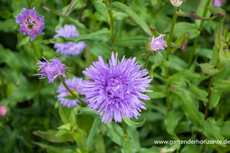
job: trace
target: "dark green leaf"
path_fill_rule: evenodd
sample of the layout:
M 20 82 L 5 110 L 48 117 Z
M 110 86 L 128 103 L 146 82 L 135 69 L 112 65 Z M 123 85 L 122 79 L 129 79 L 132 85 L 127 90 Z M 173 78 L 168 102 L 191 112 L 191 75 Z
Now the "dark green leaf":
M 172 92 L 178 95 L 181 99 L 182 107 L 186 116 L 189 118 L 197 129 L 202 130 L 203 120 L 201 119 L 204 119 L 204 114 L 200 112 L 196 106 L 192 97 L 192 94 L 186 90 L 182 89 L 178 87 L 176 87 L 176 88 L 172 90 Z
M 125 121 L 127 125 L 135 127 L 139 127 L 143 126 L 144 122 L 145 124 L 146 119 L 142 120 L 144 121 L 139 122 L 135 122 L 130 120 L 130 119 L 126 117 L 127 118 L 123 118 L 123 121 Z
M 209 75 L 213 75 L 219 72 L 219 70 L 214 66 L 208 63 L 203 63 L 205 64 L 199 64 L 199 65 L 201 68 L 202 72 Z
M 200 30 L 199 32 L 198 27 L 197 25 L 193 23 L 184 22 L 180 22 L 176 24 L 175 25 L 173 35 L 177 36 L 178 37 L 182 35 L 184 33 L 185 33 L 189 32 L 190 36 L 189 35 L 189 39 L 192 39 L 196 37 L 200 34 Z M 169 32 L 170 29 L 169 28 L 164 32 Z
M 134 20 L 148 35 L 152 36 L 152 33 L 149 27 L 144 20 L 140 17 L 131 9 L 127 6 L 120 2 L 114 2 L 110 3 L 107 7 L 109 9 L 113 9 L 118 8 L 120 9 L 130 16 L 130 18 Z
M 89 148 L 93 143 L 93 141 L 98 131 L 101 121 L 100 119 L 95 118 L 95 119 L 92 126 L 87 139 L 86 148 Z
M 55 136 L 58 131 L 54 130 L 49 130 L 45 132 L 43 131 L 33 131 L 33 134 L 47 140 L 51 142 L 59 143 L 61 142 L 72 141 L 73 139 L 72 135 L 70 134 L 66 134 L 59 137 L 57 137 Z
M 19 44 L 19 47 L 26 45 L 30 40 L 30 36 L 25 37 Z
M 204 132 L 203 132 L 207 137 L 210 140 L 221 140 L 222 142 L 224 141 L 224 137 L 222 136 L 220 132 L 220 128 L 219 128 L 217 124 L 216 126 L 216 122 L 214 118 L 208 118 L 208 119 L 204 121 Z M 223 147 L 227 145 L 223 144 L 217 144 L 222 146 L 223 146 Z
M 164 121 L 165 125 L 166 125 L 166 129 L 169 134 L 173 136 L 175 135 L 174 131 L 178 123 L 178 119 L 176 114 L 174 112 L 170 111 L 169 111 Z

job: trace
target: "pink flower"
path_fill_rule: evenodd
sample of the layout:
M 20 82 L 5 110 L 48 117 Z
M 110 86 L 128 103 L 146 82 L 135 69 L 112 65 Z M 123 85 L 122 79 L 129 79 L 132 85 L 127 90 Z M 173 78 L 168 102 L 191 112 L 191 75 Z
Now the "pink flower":
M 165 50 L 165 47 L 167 47 L 167 45 L 165 41 L 164 42 L 163 37 L 166 35 L 162 34 L 156 38 L 153 36 L 151 42 L 150 41 L 150 45 L 149 49 L 152 51 L 156 51 L 157 52 L 162 56 L 160 52 L 161 51 Z
M 214 0 L 214 4 L 213 5 L 218 7 L 222 7 L 222 2 L 226 1 L 224 0 Z
M 0 108 L 0 114 L 1 116 L 5 116 L 7 112 L 7 108 L 3 105 L 1 105 Z

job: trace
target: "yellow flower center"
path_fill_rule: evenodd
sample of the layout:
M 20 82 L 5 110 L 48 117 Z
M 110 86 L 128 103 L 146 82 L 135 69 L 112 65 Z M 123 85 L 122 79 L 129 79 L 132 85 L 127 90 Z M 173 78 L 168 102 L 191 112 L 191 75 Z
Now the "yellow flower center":
M 78 94 L 78 90 L 76 89 L 72 90 L 72 91 L 76 96 Z M 70 94 L 69 92 L 69 96 L 72 96 L 71 92 Z

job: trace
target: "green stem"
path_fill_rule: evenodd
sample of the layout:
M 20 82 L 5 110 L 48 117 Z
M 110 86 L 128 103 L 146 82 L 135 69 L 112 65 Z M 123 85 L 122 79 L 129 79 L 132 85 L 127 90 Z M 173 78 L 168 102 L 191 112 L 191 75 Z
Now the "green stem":
M 193 47 L 190 55 L 188 65 L 188 69 L 191 65 L 193 60 L 193 58 L 195 51 L 196 48 L 199 40 L 199 36 L 201 35 L 199 35 L 195 38 Z M 211 0 L 207 0 L 206 6 L 203 13 L 202 17 L 205 17 L 207 13 L 207 6 L 209 5 L 210 1 Z M 199 29 L 198 29 L 201 33 L 201 29 L 202 31 L 204 21 L 202 19 L 200 22 Z
M 169 59 L 169 57 L 171 50 L 171 45 L 173 34 L 174 27 L 176 22 L 177 17 L 176 12 L 179 11 L 180 7 L 181 6 L 177 7 L 174 13 L 172 22 L 169 35 L 168 45 L 166 55 L 166 61 L 170 60 Z M 168 110 L 170 111 L 171 109 L 170 101 L 169 96 L 169 83 L 167 82 L 165 83 L 166 97 L 166 101 Z M 165 79 L 168 79 L 169 73 L 169 68 L 167 67 L 165 67 Z
M 65 82 L 63 77 L 61 75 L 60 79 L 61 77 L 61 82 L 63 85 L 71 95 L 72 95 L 82 103 L 87 106 L 88 104 L 84 101 L 77 95 L 73 93 L 71 89 L 69 88 Z
M 211 88 L 214 82 L 215 76 L 217 75 L 213 75 L 210 82 L 208 92 L 208 97 L 207 95 L 208 101 L 205 107 L 205 113 L 204 120 L 207 120 L 208 116 L 208 113 L 211 99 L 211 95 L 212 91 L 211 93 Z M 202 152 L 204 152 L 206 148 L 206 144 L 204 143 L 203 145 Z M 219 64 L 219 60 L 217 60 L 216 66 L 218 69 L 220 65 Z M 205 140 L 206 138 L 205 134 L 204 136 L 203 134 L 202 139 Z
M 147 66 L 147 65 L 150 54 L 148 54 L 145 61 L 144 70 Z
M 38 60 L 41 58 L 39 55 L 38 51 L 33 41 L 31 41 L 31 43 L 34 53 L 35 59 Z
M 112 10 L 108 10 L 109 15 L 110 19 L 110 31 L 112 39 L 112 44 L 115 44 L 115 40 L 114 31 L 114 21 L 113 17 Z M 109 3 L 109 0 L 105 0 L 106 5 L 110 4 Z
M 127 127 L 125 122 L 123 120 L 122 123 L 122 127 L 125 135 L 127 135 Z

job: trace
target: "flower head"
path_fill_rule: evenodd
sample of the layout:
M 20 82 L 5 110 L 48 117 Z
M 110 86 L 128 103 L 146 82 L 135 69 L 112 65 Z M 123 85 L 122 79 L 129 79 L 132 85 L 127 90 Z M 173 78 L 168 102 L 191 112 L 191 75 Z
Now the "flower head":
M 75 98 L 74 100 L 63 98 L 67 96 L 71 96 L 71 95 L 63 85 L 61 84 L 58 89 L 57 92 L 58 93 L 59 93 L 57 97 L 60 102 L 63 106 L 67 106 L 68 108 L 78 106 L 78 103 L 80 103 L 80 101 L 76 99 Z M 73 79 L 69 79 L 65 80 L 65 82 L 70 89 L 71 90 L 75 93 L 78 94 L 80 94 L 82 90 L 82 86 L 83 80 L 84 79 L 80 78 L 73 77 Z
M 1 116 L 5 116 L 7 112 L 7 108 L 3 105 L 1 105 L 0 108 L 0 114 Z
M 63 76 L 65 78 L 66 76 L 64 72 L 65 69 L 69 69 L 67 68 L 65 68 L 65 64 L 62 64 L 60 60 L 59 59 L 55 57 L 56 58 L 51 59 L 52 62 L 50 63 L 43 57 L 46 61 L 47 62 L 39 61 L 39 59 L 37 64 L 40 65 L 37 67 L 39 67 L 38 71 L 41 70 L 40 72 L 43 74 L 34 74 L 37 75 L 41 75 L 41 78 L 39 79 L 43 79 L 47 77 L 49 79 L 49 83 L 54 81 L 58 76 Z
M 183 0 L 170 0 L 171 4 L 176 7 L 180 6 L 182 4 Z
M 214 4 L 213 5 L 218 7 L 222 7 L 222 2 L 226 1 L 224 0 L 214 0 Z
M 20 11 L 23 12 L 15 16 L 16 20 L 15 21 L 20 24 L 20 29 L 18 30 L 23 32 L 23 34 L 31 35 L 31 41 L 35 39 L 35 36 L 43 34 L 42 31 L 44 28 L 44 16 L 42 17 L 40 17 L 40 15 L 36 13 L 35 8 L 35 7 L 32 9 L 26 9 L 24 8 Z
M 89 103 L 88 107 L 90 107 L 94 110 L 98 109 L 98 114 L 100 111 L 100 115 L 104 114 L 102 122 L 106 123 L 109 117 L 109 121 L 110 123 L 114 117 L 115 122 L 122 122 L 122 117 L 126 117 L 131 118 L 135 117 L 140 116 L 141 109 L 147 109 L 142 105 L 146 105 L 138 99 L 150 100 L 149 97 L 140 92 L 151 92 L 151 90 L 146 90 L 146 86 L 148 88 L 151 81 L 147 75 L 149 73 L 145 70 L 138 71 L 142 65 L 137 65 L 138 62 L 135 62 L 135 56 L 132 60 L 131 58 L 127 59 L 126 60 L 124 55 L 121 61 L 117 60 L 118 53 L 115 57 L 113 52 L 110 60 L 109 58 L 109 66 L 106 64 L 101 56 L 98 57 L 100 61 L 93 62 L 94 67 L 92 65 L 83 72 L 89 80 L 83 80 L 84 87 L 83 88 L 82 94 L 86 95 L 87 101 Z
M 57 49 L 56 51 L 63 55 L 71 55 L 76 56 L 80 54 L 86 46 L 86 44 L 82 41 L 81 41 L 77 43 L 72 42 L 62 43 L 56 43 L 54 44 L 54 48 Z M 56 31 L 57 34 L 53 37 L 55 38 L 59 36 L 65 37 L 67 38 L 72 37 L 80 35 L 79 34 L 75 26 L 73 25 L 64 25 L 64 27 L 61 27 L 57 30 Z
M 163 37 L 166 35 L 162 34 L 156 38 L 153 36 L 149 46 L 150 51 L 156 51 L 157 52 L 162 56 L 160 52 L 161 51 L 165 50 L 165 47 L 167 47 L 167 45 L 165 41 L 164 42 Z

